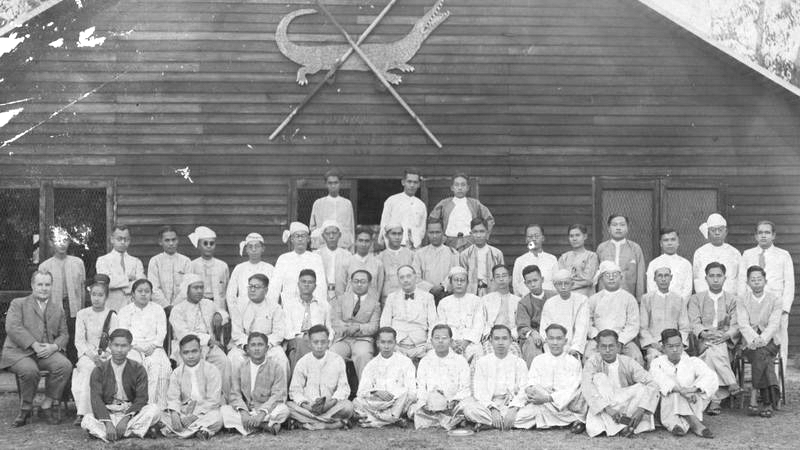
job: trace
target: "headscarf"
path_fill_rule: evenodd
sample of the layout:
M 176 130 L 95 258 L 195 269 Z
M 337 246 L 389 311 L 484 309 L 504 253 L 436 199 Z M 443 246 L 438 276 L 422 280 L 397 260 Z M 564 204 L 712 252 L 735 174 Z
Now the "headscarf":
M 294 233 L 301 232 L 309 233 L 309 228 L 305 224 L 298 222 L 292 222 L 288 230 L 284 230 L 282 236 L 282 240 L 284 243 L 288 243 L 290 238 Z
M 324 221 L 322 225 L 313 231 L 310 236 L 313 239 L 322 239 L 322 235 L 328 227 L 334 227 L 341 232 L 341 227 L 335 220 L 329 219 Z
M 727 222 L 723 216 L 717 213 L 713 213 L 708 217 L 707 221 L 700 225 L 699 229 L 703 236 L 708 240 L 708 229 L 714 227 L 727 226 Z
M 263 237 L 258 233 L 252 232 L 254 233 L 249 233 L 245 239 L 239 243 L 240 252 L 240 256 L 243 256 L 243 252 L 244 248 L 248 243 L 255 242 L 259 242 L 263 245 L 265 241 Z
M 184 275 L 182 280 L 176 297 L 173 305 L 176 305 L 188 299 L 188 290 L 189 286 L 195 283 L 199 282 L 203 282 L 203 278 L 198 275 L 194 273 L 188 273 Z
M 594 284 L 597 284 L 600 278 L 604 273 L 609 272 L 622 272 L 619 266 L 613 261 L 606 260 L 601 263 L 597 272 L 594 278 Z
M 188 235 L 188 237 L 194 246 L 197 247 L 199 240 L 212 239 L 216 239 L 217 236 L 213 230 L 204 226 L 200 226 L 195 228 L 194 232 Z
M 384 226 L 384 232 L 387 233 L 396 228 L 398 228 L 402 229 L 404 227 L 398 222 L 391 222 Z

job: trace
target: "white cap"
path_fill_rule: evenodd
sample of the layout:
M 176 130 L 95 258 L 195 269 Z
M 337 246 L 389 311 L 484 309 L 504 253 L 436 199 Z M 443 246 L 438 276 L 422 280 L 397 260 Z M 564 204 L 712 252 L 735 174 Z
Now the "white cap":
M 713 213 L 708 217 L 707 221 L 699 226 L 699 230 L 706 239 L 708 239 L 708 229 L 714 227 L 727 226 L 727 222 L 723 216 L 717 213 Z
M 215 239 L 218 237 L 213 230 L 204 226 L 200 226 L 195 228 L 194 232 L 188 235 L 188 237 L 194 246 L 197 247 L 199 240 L 204 239 Z
M 243 256 L 243 252 L 244 248 L 248 243 L 253 242 L 260 242 L 262 245 L 265 242 L 263 236 L 258 233 L 253 232 L 248 234 L 244 241 L 239 242 L 240 256 Z
M 282 242 L 287 243 L 292 234 L 299 232 L 309 233 L 309 228 L 305 224 L 298 222 L 292 222 L 288 230 L 284 230 L 282 237 Z

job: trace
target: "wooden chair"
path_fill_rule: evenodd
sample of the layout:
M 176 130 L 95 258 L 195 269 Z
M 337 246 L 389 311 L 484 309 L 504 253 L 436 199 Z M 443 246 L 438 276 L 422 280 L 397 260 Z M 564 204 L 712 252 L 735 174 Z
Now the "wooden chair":
M 749 360 L 742 352 L 738 352 L 735 359 L 734 368 L 739 386 L 744 387 L 745 383 L 745 376 L 746 366 L 750 364 Z M 779 351 L 773 360 L 773 366 L 777 367 L 779 379 L 780 398 L 780 402 L 784 407 L 786 404 L 785 387 L 785 382 L 783 362 Z M 745 395 L 740 395 L 739 408 L 742 409 L 745 407 L 745 402 L 748 400 Z

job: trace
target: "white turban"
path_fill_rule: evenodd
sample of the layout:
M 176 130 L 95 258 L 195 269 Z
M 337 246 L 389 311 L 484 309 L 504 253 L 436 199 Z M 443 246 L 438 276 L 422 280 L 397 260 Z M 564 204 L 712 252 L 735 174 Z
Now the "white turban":
M 240 256 L 243 256 L 243 252 L 244 248 L 248 243 L 253 242 L 260 242 L 262 245 L 265 242 L 263 237 L 258 233 L 249 233 L 245 239 L 239 243 L 240 252 Z
M 203 226 L 198 226 L 194 232 L 188 235 L 188 237 L 194 246 L 197 247 L 199 240 L 204 239 L 216 239 L 217 236 L 214 231 L 207 227 Z
M 453 266 L 450 270 L 448 274 L 448 279 L 449 279 L 456 275 L 461 274 L 468 275 L 468 271 L 463 267 L 459 266 Z
M 570 271 L 566 269 L 560 269 L 554 273 L 553 278 L 553 282 L 561 280 L 570 280 L 572 279 L 572 275 Z
M 699 230 L 706 239 L 708 239 L 708 229 L 714 227 L 727 226 L 727 223 L 723 216 L 717 213 L 713 213 L 708 217 L 707 221 L 699 226 Z
M 287 243 L 292 234 L 299 232 L 309 233 L 309 228 L 305 224 L 298 222 L 292 222 L 288 230 L 284 230 L 282 237 L 282 242 Z
M 396 228 L 400 228 L 402 231 L 403 227 L 399 222 L 394 222 L 392 223 L 388 223 L 388 224 L 384 226 L 384 232 L 386 232 L 387 233 Z
M 620 268 L 614 261 L 610 261 L 606 260 L 601 263 L 597 272 L 594 278 L 594 283 L 597 284 L 600 278 L 604 273 L 611 272 L 621 272 Z
M 324 221 L 322 225 L 318 228 L 311 232 L 311 239 L 321 239 L 323 234 L 326 229 L 330 227 L 334 227 L 341 232 L 341 228 L 335 220 L 329 219 Z
M 188 296 L 188 290 L 189 286 L 195 283 L 200 282 L 202 283 L 203 281 L 202 277 L 194 273 L 186 273 L 183 277 L 175 300 L 173 305 L 176 305 L 186 300 Z

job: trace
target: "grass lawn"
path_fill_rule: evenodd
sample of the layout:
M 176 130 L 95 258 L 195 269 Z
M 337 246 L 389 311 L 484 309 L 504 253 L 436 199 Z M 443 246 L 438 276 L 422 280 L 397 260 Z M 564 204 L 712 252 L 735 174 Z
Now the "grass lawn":
M 373 450 L 391 448 L 417 449 L 472 448 L 490 449 L 497 448 L 593 449 L 634 447 L 638 450 L 655 448 L 672 449 L 678 448 L 693 449 L 800 448 L 800 370 L 790 369 L 787 379 L 787 405 L 770 419 L 747 417 L 743 410 L 724 409 L 721 416 L 707 418 L 706 423 L 717 437 L 713 441 L 691 436 L 677 438 L 662 429 L 630 439 L 601 437 L 592 439 L 585 435 L 575 436 L 564 430 L 499 432 L 485 431 L 469 437 L 450 437 L 442 430 L 423 430 L 419 431 L 391 428 L 378 430 L 356 429 L 345 431 L 284 431 L 277 437 L 261 434 L 245 438 L 236 434 L 223 432 L 209 441 L 169 439 L 128 439 L 115 444 L 113 448 L 132 449 L 190 448 L 207 449 L 228 449 L 270 447 L 299 449 L 308 448 Z M 95 439 L 91 439 L 86 432 L 69 424 L 75 416 L 71 416 L 62 425 L 52 426 L 36 421 L 22 428 L 11 428 L 10 425 L 17 413 L 17 394 L 0 395 L 0 448 L 15 449 L 98 449 L 110 447 Z

